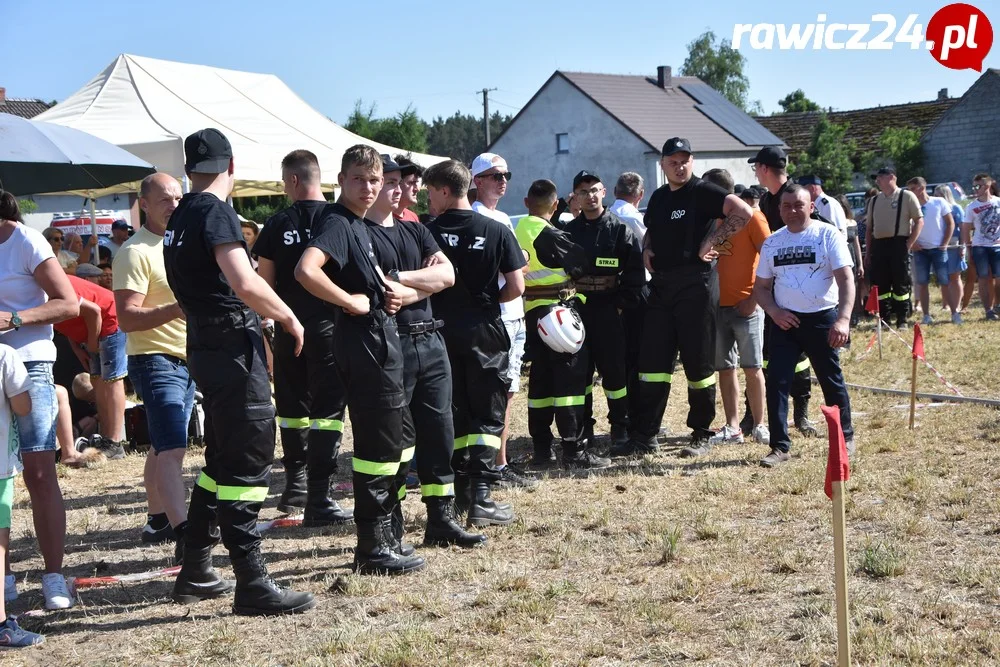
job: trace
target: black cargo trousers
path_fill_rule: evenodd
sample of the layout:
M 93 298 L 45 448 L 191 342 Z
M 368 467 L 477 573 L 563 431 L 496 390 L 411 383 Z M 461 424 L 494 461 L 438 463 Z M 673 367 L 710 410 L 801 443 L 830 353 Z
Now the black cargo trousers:
M 305 331 L 304 344 L 299 356 L 295 357 L 295 340 L 279 324 L 275 325 L 274 352 L 274 394 L 283 452 L 282 461 L 287 469 L 307 466 L 309 480 L 328 479 L 337 468 L 336 460 L 341 444 L 346 405 L 346 396 L 343 385 L 337 373 L 334 357 L 334 320 L 328 317 L 317 317 L 303 323 Z
M 593 293 L 580 300 L 578 307 L 584 326 L 586 338 L 584 344 L 588 351 L 590 368 L 588 387 L 591 383 L 594 369 L 602 376 L 602 388 L 608 403 L 608 423 L 628 428 L 629 414 L 627 351 L 627 337 L 614 293 Z M 588 398 L 587 415 L 588 424 L 593 424 L 591 398 Z
M 452 408 L 452 387 L 451 367 L 444 341 L 437 329 L 440 321 L 413 323 L 399 326 L 404 368 L 404 393 L 410 416 L 404 420 L 402 441 L 404 446 L 396 481 L 397 494 L 401 501 L 406 495 L 406 476 L 411 460 L 415 458 L 422 498 L 437 497 L 451 497 L 455 495 L 452 464 L 455 436 Z
M 586 408 L 587 390 L 592 377 L 587 346 L 582 347 L 576 354 L 559 353 L 549 348 L 541 339 L 538 332 L 538 321 L 550 313 L 551 307 L 539 306 L 526 312 L 526 349 L 530 352 L 531 363 L 529 373 L 528 398 L 528 427 L 536 457 L 546 461 L 550 455 L 553 440 L 551 425 L 554 419 L 560 438 L 563 454 L 572 457 L 579 451 L 586 424 Z
M 354 447 L 352 462 L 355 502 L 354 515 L 360 531 L 362 524 L 371 524 L 391 514 L 398 503 L 395 481 L 400 465 L 403 448 L 403 425 L 407 411 L 403 387 L 403 359 L 399 336 L 394 318 L 381 310 L 374 310 L 367 316 L 339 316 L 334 331 L 334 350 L 336 365 L 346 393 L 352 428 Z
M 187 322 L 188 369 L 204 396 L 206 424 L 210 424 L 211 433 L 206 433 L 205 464 L 192 490 L 185 543 L 194 548 L 210 547 L 217 542 L 218 531 L 232 559 L 242 558 L 259 547 L 261 539 L 257 529 L 258 513 L 267 495 L 275 445 L 275 421 L 259 316 L 245 308 L 217 317 L 188 316 Z
M 455 433 L 452 467 L 456 474 L 493 481 L 501 477 L 495 462 L 504 427 L 509 383 L 507 376 L 510 341 L 506 329 L 499 315 L 485 316 L 469 314 L 448 322 L 442 331 L 452 368 L 454 429 Z
M 673 378 L 673 372 L 678 353 L 687 379 L 689 408 L 687 423 L 696 436 L 709 436 L 715 415 L 716 401 L 715 357 L 717 308 L 719 296 L 718 277 L 715 269 L 694 265 L 677 268 L 669 272 L 659 272 L 653 276 L 644 322 L 638 364 L 638 395 L 633 402 L 630 434 L 633 440 L 654 444 L 665 411 Z

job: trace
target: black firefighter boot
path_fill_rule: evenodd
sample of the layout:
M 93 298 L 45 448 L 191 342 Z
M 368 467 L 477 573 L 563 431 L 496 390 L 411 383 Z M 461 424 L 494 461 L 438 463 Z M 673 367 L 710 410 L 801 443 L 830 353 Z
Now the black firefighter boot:
M 237 615 L 260 616 L 269 616 L 301 613 L 315 606 L 314 596 L 307 592 L 298 592 L 279 586 L 270 576 L 258 547 L 243 557 L 231 559 L 236 578 L 233 611 Z
M 491 485 L 490 481 L 482 478 L 473 478 L 472 483 L 473 499 L 469 509 L 468 520 L 468 525 L 481 527 L 491 525 L 507 526 L 515 520 L 515 516 L 509 504 L 498 503 L 490 497 Z
M 793 397 L 793 417 L 795 426 L 804 436 L 811 437 L 818 437 L 818 432 L 814 423 L 808 419 L 808 409 L 809 403 L 808 399 L 799 399 Z
M 234 591 L 235 582 L 221 579 L 212 566 L 211 557 L 212 546 L 195 548 L 185 543 L 183 547 L 183 564 L 175 582 L 172 597 L 175 602 L 182 604 L 191 604 L 204 600 L 216 598 Z
M 341 508 L 337 502 L 329 497 L 329 477 L 318 480 L 309 480 L 308 485 L 308 490 L 303 522 L 303 526 L 312 527 L 339 525 L 353 521 L 353 511 Z
M 405 526 L 403 516 L 401 503 L 397 503 L 392 512 L 391 517 L 391 522 L 393 538 L 393 547 L 396 552 L 403 556 L 412 556 L 415 552 L 415 548 L 410 544 L 403 541 Z
M 293 514 L 299 512 L 304 508 L 307 498 L 307 474 L 305 464 L 291 464 L 285 466 L 285 488 L 279 499 L 277 507 L 278 511 L 287 514 Z
M 462 515 L 467 514 L 472 501 L 471 479 L 467 474 L 456 473 L 454 481 L 455 497 L 455 509 L 457 514 Z
M 475 547 L 486 544 L 487 539 L 485 535 L 466 532 L 457 521 L 453 499 L 449 497 L 429 497 L 424 500 L 427 506 L 427 520 L 424 545 L 429 546 L 438 546 L 442 547 L 453 545 L 464 547 Z
M 424 559 L 418 556 L 404 556 L 393 550 L 392 519 L 389 515 L 373 521 L 357 522 L 358 543 L 355 550 L 354 571 L 359 574 L 388 575 L 398 575 L 418 571 L 426 565 Z

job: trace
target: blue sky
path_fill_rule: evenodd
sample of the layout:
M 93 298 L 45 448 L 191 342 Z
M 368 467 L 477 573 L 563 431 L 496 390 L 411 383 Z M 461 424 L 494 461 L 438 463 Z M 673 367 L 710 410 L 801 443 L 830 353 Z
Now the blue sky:
M 63 100 L 124 53 L 277 75 L 317 110 L 342 123 L 358 99 L 376 103 L 380 116 L 395 113 L 412 103 L 422 117 L 483 112 L 477 89 L 498 88 L 491 95 L 492 109 L 514 114 L 555 70 L 655 75 L 656 65 L 672 65 L 676 74 L 687 54 L 686 44 L 706 30 L 730 39 L 736 23 L 812 23 L 824 12 L 828 22 L 867 23 L 877 12 L 893 12 L 900 22 L 913 12 L 924 25 L 945 2 L 890 2 L 878 6 L 858 0 L 812 3 L 798 1 L 677 3 L 660 0 L 634 0 L 630 3 L 506 1 L 457 3 L 417 2 L 247 2 L 150 3 L 130 1 L 4 0 L 0 32 L 3 48 L 0 82 L 8 96 Z M 973 70 L 954 71 L 937 64 L 927 52 L 898 43 L 891 51 L 742 51 L 747 57 L 752 99 L 760 99 L 767 113 L 778 109 L 777 100 L 798 87 L 824 107 L 847 109 L 934 99 L 941 87 L 958 97 L 980 76 Z M 990 16 L 995 31 L 1000 31 L 1000 13 L 992 2 L 972 0 Z M 1000 47 L 995 45 L 984 66 L 1000 67 Z

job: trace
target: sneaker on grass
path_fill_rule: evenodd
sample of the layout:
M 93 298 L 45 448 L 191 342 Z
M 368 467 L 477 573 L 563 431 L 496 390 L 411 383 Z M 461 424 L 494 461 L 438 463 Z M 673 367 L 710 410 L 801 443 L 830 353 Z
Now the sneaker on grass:
M 768 445 L 770 444 L 770 436 L 768 427 L 764 424 L 760 424 L 753 427 L 752 435 L 752 439 L 759 444 Z
M 504 489 L 509 489 L 520 488 L 530 492 L 536 491 L 540 483 L 537 479 L 528 475 L 523 471 L 508 464 L 499 470 L 501 476 L 497 483 L 498 487 Z
M 709 438 L 709 442 L 713 444 L 739 444 L 744 442 L 744 436 L 740 428 L 734 428 L 726 424 L 722 428 Z
M 61 610 L 68 609 L 74 606 L 74 601 L 69 591 L 65 577 L 60 573 L 47 573 L 42 575 L 42 584 L 43 594 L 45 601 L 45 608 L 49 610 Z
M 681 449 L 678 455 L 683 458 L 695 458 L 707 454 L 712 448 L 713 444 L 711 438 L 704 436 L 693 436 L 690 445 Z M 742 441 L 742 435 L 740 432 L 740 441 Z
M 584 450 L 571 457 L 563 456 L 563 467 L 568 470 L 594 470 L 609 468 L 612 464 L 610 458 L 600 457 L 588 450 Z
M 790 454 L 776 449 L 772 449 L 771 452 L 760 461 L 760 466 L 767 468 L 772 468 L 780 464 L 790 460 Z
M 13 617 L 8 617 L 0 627 L 0 648 L 19 648 L 32 646 L 44 643 L 44 637 L 40 634 L 28 631 L 21 628 Z

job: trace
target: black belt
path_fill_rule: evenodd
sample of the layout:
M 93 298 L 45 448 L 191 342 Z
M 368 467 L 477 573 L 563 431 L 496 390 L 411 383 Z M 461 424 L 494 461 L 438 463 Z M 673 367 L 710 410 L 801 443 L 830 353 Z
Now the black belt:
M 223 325 L 233 326 L 240 325 L 246 325 L 253 320 L 253 315 L 251 310 L 243 308 L 229 311 L 217 316 L 193 315 L 188 315 L 186 319 L 188 324 L 198 327 L 207 327 Z
M 444 320 L 427 320 L 397 325 L 400 334 L 411 335 L 416 335 L 434 332 L 444 327 Z

